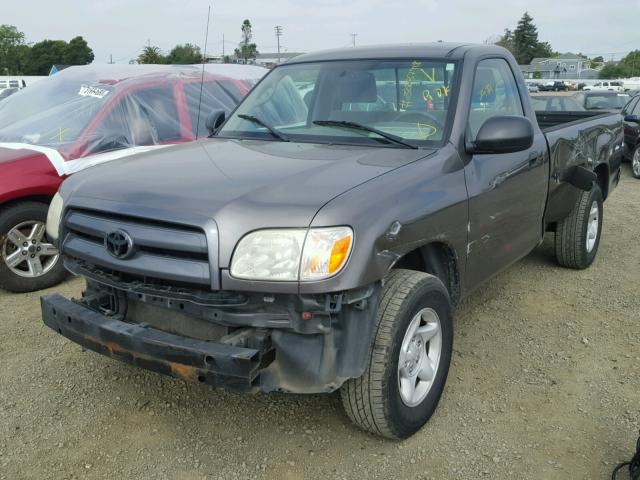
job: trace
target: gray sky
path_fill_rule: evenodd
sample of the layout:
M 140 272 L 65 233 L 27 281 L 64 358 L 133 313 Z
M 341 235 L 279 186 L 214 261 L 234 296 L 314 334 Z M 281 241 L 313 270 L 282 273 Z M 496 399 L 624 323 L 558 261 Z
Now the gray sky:
M 500 34 L 506 27 L 513 28 L 526 9 L 530 12 L 538 28 L 540 40 L 549 41 L 556 50 L 619 58 L 629 51 L 640 48 L 640 33 L 635 22 L 640 12 L 640 0 L 324 0 L 227 0 L 214 2 L 209 0 L 126 0 L 53 2 L 49 0 L 30 0 L 26 2 L 3 2 L 1 23 L 13 24 L 25 33 L 29 43 L 47 38 L 68 40 L 77 35 L 82 35 L 93 49 L 98 63 L 108 63 L 110 53 L 117 63 L 126 63 L 137 56 L 148 40 L 166 52 L 177 43 L 191 42 L 203 46 L 208 4 L 213 4 L 208 53 L 222 52 L 222 34 L 226 36 L 226 52 L 232 52 L 240 38 L 240 25 L 244 18 L 249 18 L 254 26 L 254 39 L 260 52 L 276 51 L 273 26 L 282 25 L 285 32 L 281 40 L 282 48 L 291 51 L 307 51 L 350 46 L 352 33 L 357 33 L 357 44 L 434 41 L 438 40 L 451 41 L 481 42 L 493 35 Z

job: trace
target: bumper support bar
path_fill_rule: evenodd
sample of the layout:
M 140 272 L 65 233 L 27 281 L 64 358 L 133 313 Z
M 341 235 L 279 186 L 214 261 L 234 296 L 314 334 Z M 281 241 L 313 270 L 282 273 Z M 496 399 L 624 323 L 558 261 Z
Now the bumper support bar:
M 55 331 L 86 348 L 136 366 L 196 383 L 203 383 L 218 387 L 223 387 L 240 391 L 257 391 L 259 372 L 272 362 L 275 354 L 272 349 L 260 350 L 204 341 L 183 337 L 140 325 L 128 323 L 110 318 L 76 302 L 66 299 L 57 293 L 40 298 L 44 323 Z

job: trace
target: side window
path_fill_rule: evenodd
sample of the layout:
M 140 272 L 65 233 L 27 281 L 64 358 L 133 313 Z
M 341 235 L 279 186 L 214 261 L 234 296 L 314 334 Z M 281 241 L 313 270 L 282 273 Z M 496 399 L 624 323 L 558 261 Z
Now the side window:
M 134 118 L 131 122 L 136 144 L 151 144 L 181 139 L 181 127 L 178 115 L 173 84 L 135 91 L 130 96 Z
M 133 145 L 129 123 L 130 115 L 127 108 L 128 103 L 126 98 L 120 99 L 111 109 L 107 115 L 91 136 L 89 147 L 90 153 L 99 153 L 116 150 L 129 147 Z
M 480 128 L 487 120 L 495 116 L 512 115 L 523 116 L 524 112 L 514 76 L 506 60 L 502 59 L 488 59 L 479 62 L 474 80 L 469 119 L 469 124 L 471 139 L 475 139 Z
M 633 106 L 632 114 L 640 116 L 640 96 L 635 98 L 636 101 L 634 105 Z
M 238 81 L 232 80 L 222 80 L 205 81 L 202 86 L 202 102 L 200 103 L 201 84 L 198 82 L 186 83 L 184 86 L 188 109 L 192 124 L 192 128 L 194 132 L 198 127 L 198 137 L 206 136 L 208 133 L 206 126 L 207 117 L 213 112 L 217 110 L 224 110 L 227 115 L 233 110 L 245 94 Z M 198 113 L 201 115 L 198 120 Z

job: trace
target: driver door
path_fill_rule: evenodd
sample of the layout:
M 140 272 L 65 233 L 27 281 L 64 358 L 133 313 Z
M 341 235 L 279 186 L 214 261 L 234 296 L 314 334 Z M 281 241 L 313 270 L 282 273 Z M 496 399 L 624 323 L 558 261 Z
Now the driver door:
M 467 159 L 465 173 L 469 198 L 469 215 L 467 261 L 467 288 L 472 288 L 530 252 L 541 240 L 543 233 L 543 219 L 548 187 L 548 159 L 546 141 L 539 129 L 535 128 L 534 144 L 527 150 L 513 153 L 493 154 L 473 154 Z M 476 69 L 467 133 L 468 139 L 473 141 L 483 123 L 491 117 L 508 115 L 525 116 L 522 102 L 514 75 L 506 60 L 499 58 L 480 60 Z

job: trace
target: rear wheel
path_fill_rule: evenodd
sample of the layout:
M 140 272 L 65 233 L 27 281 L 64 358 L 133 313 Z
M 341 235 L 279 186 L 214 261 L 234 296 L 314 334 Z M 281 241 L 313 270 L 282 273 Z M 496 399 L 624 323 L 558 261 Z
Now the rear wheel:
M 407 438 L 420 429 L 434 413 L 444 388 L 451 359 L 453 340 L 453 330 L 449 295 L 443 283 L 436 277 L 425 273 L 406 270 L 394 270 L 388 278 L 377 314 L 377 329 L 368 367 L 363 376 L 346 382 L 341 389 L 342 402 L 347 413 L 353 422 L 367 431 L 393 439 Z
M 12 206 L 0 211 L 0 287 L 9 291 L 18 293 L 34 291 L 53 286 L 64 279 L 65 273 L 58 251 L 46 238 L 45 227 L 48 205 L 38 202 L 24 202 Z
M 555 235 L 555 252 L 558 263 L 566 268 L 585 269 L 591 265 L 597 254 L 601 235 L 603 211 L 603 197 L 599 186 L 594 184 L 589 192 L 583 191 L 579 194 L 571 214 L 557 224 Z
M 636 147 L 632 155 L 631 165 L 632 167 L 632 173 L 635 178 L 640 178 L 640 146 L 639 146 L 637 147 Z

